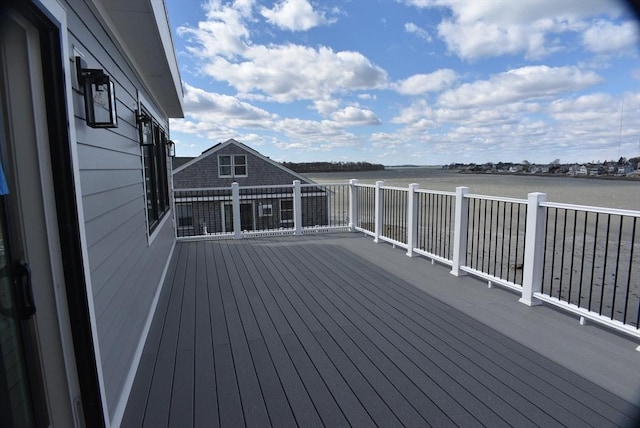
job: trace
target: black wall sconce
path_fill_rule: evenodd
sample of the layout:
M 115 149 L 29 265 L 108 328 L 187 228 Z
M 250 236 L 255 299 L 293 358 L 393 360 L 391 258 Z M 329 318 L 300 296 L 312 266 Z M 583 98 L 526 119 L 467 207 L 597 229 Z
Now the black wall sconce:
M 169 157 L 174 158 L 175 156 L 175 143 L 171 140 L 167 140 L 167 153 Z
M 101 69 L 88 69 L 84 60 L 76 55 L 75 60 L 78 81 L 84 92 L 85 114 L 87 125 L 93 128 L 113 128 L 117 127 L 117 118 L 115 92 L 114 85 L 107 74 Z
M 140 110 L 136 110 L 136 121 L 139 126 L 140 132 L 140 144 L 143 146 L 154 146 L 154 140 L 152 137 L 152 120 L 150 116 L 145 112 Z

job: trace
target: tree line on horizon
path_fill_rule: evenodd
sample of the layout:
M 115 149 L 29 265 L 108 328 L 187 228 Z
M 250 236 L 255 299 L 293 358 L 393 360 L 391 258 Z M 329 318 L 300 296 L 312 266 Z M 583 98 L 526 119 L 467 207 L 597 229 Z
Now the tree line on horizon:
M 285 167 L 299 173 L 318 172 L 331 172 L 354 171 L 363 171 L 382 170 L 386 168 L 381 164 L 374 164 L 367 162 L 304 162 L 300 163 L 294 162 L 282 162 L 281 164 Z

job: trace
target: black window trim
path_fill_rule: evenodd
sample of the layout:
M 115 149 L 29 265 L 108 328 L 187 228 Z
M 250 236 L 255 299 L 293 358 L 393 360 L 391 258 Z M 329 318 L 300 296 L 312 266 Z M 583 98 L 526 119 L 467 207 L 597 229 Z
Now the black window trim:
M 139 109 L 151 119 L 151 144 L 141 146 L 144 185 L 145 193 L 145 206 L 147 226 L 147 230 L 150 240 L 155 230 L 163 223 L 171 209 L 171 204 L 169 192 L 169 171 L 167 159 L 166 144 L 168 139 L 167 135 L 167 131 L 152 115 L 150 110 L 141 105 Z M 144 140 L 144 126 L 142 122 L 138 126 L 138 130 L 140 142 Z

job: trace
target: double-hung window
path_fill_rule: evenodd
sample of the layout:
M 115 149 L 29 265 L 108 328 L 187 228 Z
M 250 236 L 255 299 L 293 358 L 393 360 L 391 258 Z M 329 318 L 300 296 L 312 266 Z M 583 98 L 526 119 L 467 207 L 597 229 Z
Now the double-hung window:
M 246 155 L 218 155 L 219 178 L 234 177 L 247 177 L 247 162 Z
M 180 228 L 193 228 L 193 208 L 192 203 L 176 203 L 176 214 L 178 226 Z
M 284 199 L 280 201 L 280 216 L 281 224 L 290 224 L 294 222 L 293 203 L 293 199 Z
M 144 175 L 146 194 L 146 203 L 149 234 L 152 233 L 159 223 L 169 210 L 170 205 L 169 198 L 167 154 L 167 136 L 165 130 L 155 121 L 151 117 L 147 112 L 143 113 L 150 119 L 139 122 L 139 132 L 142 145 L 144 168 Z

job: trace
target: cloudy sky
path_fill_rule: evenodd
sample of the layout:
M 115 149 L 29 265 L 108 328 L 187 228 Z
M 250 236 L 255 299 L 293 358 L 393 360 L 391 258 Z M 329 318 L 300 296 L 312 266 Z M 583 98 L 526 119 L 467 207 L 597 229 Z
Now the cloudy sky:
M 184 87 L 185 119 L 171 120 L 171 134 L 178 156 L 195 156 L 215 144 L 233 137 L 277 161 L 368 161 L 387 165 L 410 164 L 433 165 L 453 162 L 522 161 L 545 163 L 558 158 L 564 163 L 640 156 L 640 25 L 624 4 L 613 0 L 270 0 L 166 0 Z

